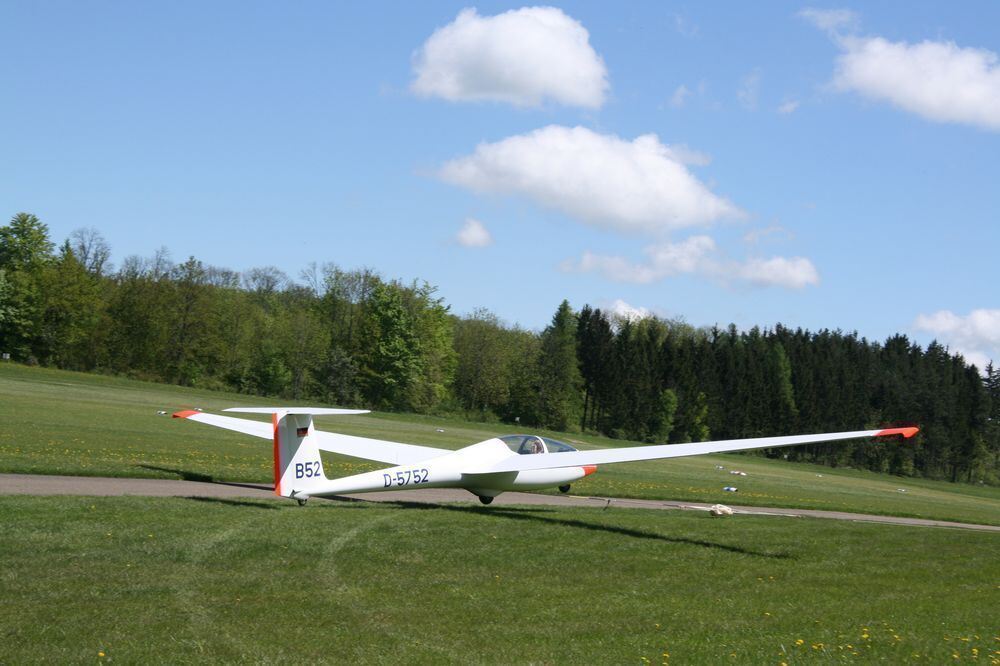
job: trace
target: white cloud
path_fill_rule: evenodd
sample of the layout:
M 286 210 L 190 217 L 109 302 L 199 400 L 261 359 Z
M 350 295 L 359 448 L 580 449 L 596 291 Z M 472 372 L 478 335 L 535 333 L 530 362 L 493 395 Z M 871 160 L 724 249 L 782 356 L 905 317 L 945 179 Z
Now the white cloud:
M 954 42 L 923 41 L 917 44 L 889 41 L 881 37 L 845 37 L 837 40 L 844 52 L 838 57 L 833 85 L 842 91 L 854 91 L 874 99 L 884 101 L 933 121 L 966 124 L 1000 132 L 1000 66 L 996 53 L 983 49 L 958 47 Z
M 456 237 L 459 244 L 465 247 L 485 247 L 493 244 L 493 239 L 490 233 L 483 223 L 473 218 L 468 218 L 459 232 Z
M 740 104 L 747 110 L 754 110 L 757 108 L 761 76 L 761 72 L 759 68 L 746 75 L 741 81 L 740 87 L 737 93 L 737 97 Z
M 692 158 L 690 149 L 673 148 L 660 142 L 655 134 L 642 135 L 630 142 L 613 135 L 602 135 L 582 127 L 549 126 L 526 134 L 512 136 L 494 143 L 481 143 L 473 154 L 452 160 L 443 165 L 438 174 L 445 181 L 477 192 L 520 195 L 594 226 L 620 231 L 657 234 L 676 229 L 709 223 L 721 218 L 740 218 L 745 214 L 727 200 L 714 194 L 688 170 L 683 162 Z
M 786 115 L 790 114 L 796 111 L 800 105 L 800 102 L 797 100 L 789 100 L 784 102 L 777 107 L 777 111 L 779 114 Z
M 775 286 L 793 289 L 802 289 L 809 286 L 818 284 L 819 280 L 818 272 L 810 260 L 802 257 L 775 257 L 768 259 L 751 259 L 741 264 L 732 265 L 729 276 L 747 281 L 758 286 Z
M 827 10 L 814 8 L 807 8 L 799 11 L 798 16 L 808 21 L 817 27 L 829 33 L 836 33 L 842 30 L 850 30 L 856 28 L 859 21 L 858 16 L 855 12 L 845 9 L 831 9 Z
M 687 100 L 692 94 L 686 85 L 682 84 L 676 88 L 670 99 L 670 105 L 675 108 L 682 108 L 685 104 Z
M 474 8 L 463 9 L 453 22 L 435 31 L 415 54 L 413 67 L 417 75 L 410 88 L 419 95 L 440 97 L 452 101 L 500 101 L 523 107 L 538 106 L 548 99 L 564 105 L 598 108 L 603 104 L 609 86 L 605 64 L 589 43 L 589 33 L 579 22 L 554 7 L 527 7 L 492 16 L 479 16 Z
M 918 330 L 932 333 L 943 343 L 948 345 L 952 351 L 960 353 L 970 362 L 983 369 L 992 358 L 1000 358 L 1000 309 L 977 309 L 965 316 L 958 315 L 949 310 L 943 310 L 930 314 L 921 314 L 915 320 L 914 327 Z
M 569 272 L 598 272 L 613 281 L 646 284 L 679 274 L 703 272 L 708 263 L 708 256 L 716 250 L 716 245 L 713 239 L 707 236 L 698 235 L 677 243 L 664 242 L 648 246 L 643 249 L 649 260 L 644 263 L 634 263 L 622 257 L 596 254 L 586 251 L 578 262 L 564 262 L 562 269 Z
M 604 308 L 615 317 L 632 321 L 636 321 L 653 316 L 653 312 L 649 308 L 633 306 L 621 299 L 617 299 L 606 306 L 608 307 Z
M 682 274 L 693 274 L 712 278 L 725 283 L 741 282 L 763 287 L 775 286 L 793 289 L 801 289 L 819 282 L 818 272 L 810 260 L 800 257 L 789 258 L 775 257 L 768 259 L 752 258 L 743 262 L 727 260 L 719 257 L 714 239 L 700 234 L 677 243 L 664 242 L 647 246 L 644 250 L 646 261 L 637 263 L 620 256 L 602 255 L 586 251 L 578 261 L 567 261 L 562 264 L 561 269 L 568 272 L 596 272 L 613 281 L 646 284 Z

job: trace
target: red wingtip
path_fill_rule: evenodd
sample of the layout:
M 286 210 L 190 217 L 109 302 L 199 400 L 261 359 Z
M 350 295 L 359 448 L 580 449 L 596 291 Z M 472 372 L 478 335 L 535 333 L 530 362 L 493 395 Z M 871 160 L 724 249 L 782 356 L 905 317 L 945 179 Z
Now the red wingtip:
M 200 413 L 195 410 L 183 410 L 176 412 L 171 416 L 174 418 L 187 418 L 191 416 Z
M 584 471 L 584 476 L 589 476 L 597 471 L 597 465 L 586 465 L 582 467 Z
M 896 435 L 901 435 L 907 439 L 912 437 L 919 432 L 919 428 L 915 427 L 901 427 L 897 428 L 885 429 L 880 431 L 875 434 L 876 437 L 880 437 Z

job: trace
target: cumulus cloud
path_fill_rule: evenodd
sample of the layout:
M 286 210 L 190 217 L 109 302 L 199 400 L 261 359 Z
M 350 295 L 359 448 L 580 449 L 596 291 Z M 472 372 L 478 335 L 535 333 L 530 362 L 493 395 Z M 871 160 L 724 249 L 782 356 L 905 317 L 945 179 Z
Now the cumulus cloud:
M 483 223 L 473 218 L 468 218 L 456 236 L 457 243 L 465 247 L 487 247 L 493 243 L 493 239 L 490 233 Z
M 878 36 L 860 36 L 853 34 L 857 27 L 857 15 L 847 10 L 827 10 L 807 9 L 798 14 L 829 34 L 842 51 L 836 60 L 832 85 L 837 90 L 857 93 L 874 100 L 885 102 L 935 122 L 967 124 L 989 130 L 1000 131 L 1000 60 L 995 52 L 982 48 L 961 47 L 950 41 L 925 40 L 919 43 L 897 42 Z
M 704 272 L 709 263 L 709 256 L 717 250 L 713 238 L 699 234 L 677 243 L 665 242 L 647 246 L 644 251 L 648 258 L 646 262 L 636 263 L 623 257 L 596 254 L 589 251 L 585 252 L 578 262 L 564 262 L 563 269 L 569 272 L 596 272 L 613 281 L 646 284 L 679 274 Z
M 775 286 L 793 289 L 802 289 L 808 286 L 818 284 L 819 280 L 818 272 L 810 260 L 802 257 L 774 257 L 769 259 L 751 259 L 743 263 L 733 265 L 730 271 L 732 277 L 747 281 L 758 286 Z
M 647 259 L 642 262 L 634 262 L 618 255 L 603 255 L 586 251 L 578 261 L 565 261 L 560 268 L 567 272 L 592 272 L 600 274 L 613 281 L 646 284 L 682 274 L 699 275 L 712 278 L 724 283 L 743 283 L 764 287 L 773 286 L 794 289 L 799 289 L 819 283 L 818 271 L 809 259 L 798 257 L 752 258 L 742 262 L 727 260 L 720 256 L 715 241 L 708 236 L 697 235 L 676 243 L 666 242 L 649 245 L 643 251 Z
M 441 97 L 451 101 L 500 101 L 523 107 L 538 106 L 548 99 L 569 106 L 599 108 L 604 103 L 608 86 L 606 65 L 589 43 L 589 34 L 582 24 L 555 7 L 527 7 L 492 16 L 480 16 L 473 7 L 462 10 L 453 22 L 435 31 L 414 55 L 413 65 L 416 76 L 410 87 L 417 95 Z
M 512 136 L 494 143 L 481 143 L 471 155 L 450 160 L 437 173 L 445 181 L 477 192 L 525 196 L 543 206 L 558 210 L 593 226 L 619 231 L 657 234 L 686 227 L 707 224 L 721 218 L 740 218 L 745 214 L 727 200 L 714 194 L 687 169 L 684 162 L 692 160 L 692 151 L 663 145 L 655 134 L 642 135 L 631 141 L 612 135 L 599 134 L 582 127 L 549 126 L 525 134 Z
M 977 309 L 964 316 L 956 314 L 949 310 L 943 310 L 930 314 L 921 314 L 915 319 L 914 326 L 917 330 L 932 333 L 943 343 L 948 345 L 952 351 L 960 353 L 971 363 L 983 370 L 991 359 L 1000 357 L 1000 309 Z
M 838 57 L 833 85 L 841 91 L 854 91 L 871 98 L 889 103 L 933 121 L 966 124 L 1000 132 L 1000 66 L 996 53 L 983 49 L 958 47 L 954 42 L 923 41 L 917 44 L 890 41 L 880 37 L 845 37 L 839 40 L 843 53 Z
M 637 321 L 643 319 L 653 316 L 653 313 L 649 308 L 633 306 L 621 299 L 618 299 L 608 304 L 605 309 L 617 318 L 633 321 Z

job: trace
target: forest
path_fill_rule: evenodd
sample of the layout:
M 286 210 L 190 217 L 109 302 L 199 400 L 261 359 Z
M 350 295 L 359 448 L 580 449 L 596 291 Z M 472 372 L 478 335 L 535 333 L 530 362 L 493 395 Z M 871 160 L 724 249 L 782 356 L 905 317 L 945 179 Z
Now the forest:
M 923 348 L 900 333 L 881 342 L 838 330 L 805 331 L 776 324 L 770 328 L 700 327 L 652 316 L 629 320 L 584 304 L 578 311 L 563 300 L 545 330 L 533 331 L 505 323 L 485 308 L 457 316 L 430 283 L 387 279 L 369 268 L 345 269 L 331 263 L 308 265 L 295 280 L 271 266 L 240 272 L 206 265 L 193 257 L 175 264 L 165 248 L 147 258 L 132 256 L 113 267 L 110 246 L 97 229 L 77 229 L 59 246 L 51 239 L 47 226 L 32 214 L 19 213 L 0 229 L 0 351 L 16 362 L 334 405 L 431 414 L 446 414 L 510 424 L 506 429 L 538 428 L 591 433 L 646 442 L 670 443 L 913 425 L 922 427 L 916 438 L 892 445 L 862 440 L 763 453 L 829 465 L 993 485 L 1000 483 L 1000 370 L 977 368 L 935 341 Z

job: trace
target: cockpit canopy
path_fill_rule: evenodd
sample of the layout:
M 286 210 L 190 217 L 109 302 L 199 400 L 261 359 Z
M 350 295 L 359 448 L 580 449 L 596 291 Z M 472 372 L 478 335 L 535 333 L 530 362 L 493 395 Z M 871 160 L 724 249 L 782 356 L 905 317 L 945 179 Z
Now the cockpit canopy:
M 560 441 L 544 437 L 533 435 L 508 435 L 499 437 L 514 453 L 523 454 L 572 452 L 578 450 L 573 447 Z

